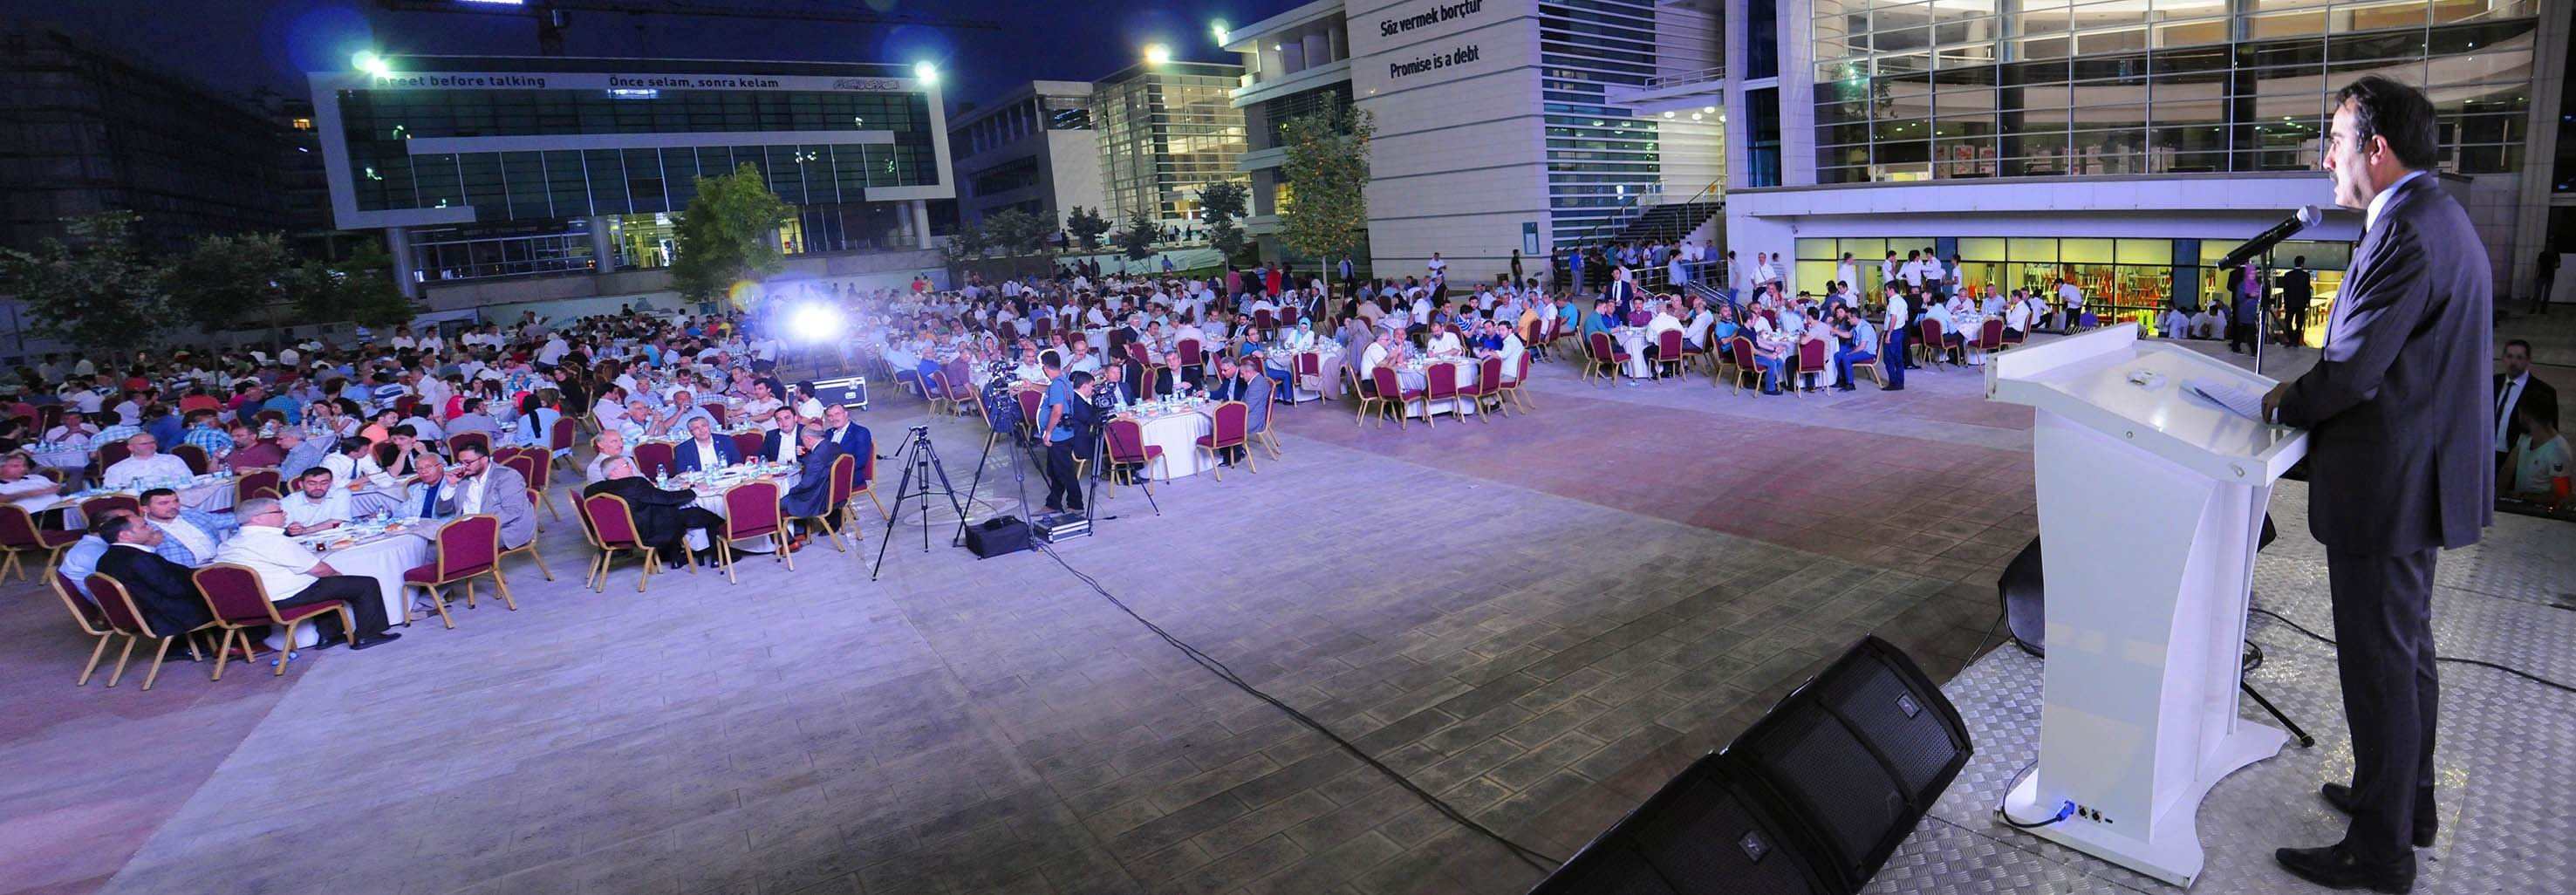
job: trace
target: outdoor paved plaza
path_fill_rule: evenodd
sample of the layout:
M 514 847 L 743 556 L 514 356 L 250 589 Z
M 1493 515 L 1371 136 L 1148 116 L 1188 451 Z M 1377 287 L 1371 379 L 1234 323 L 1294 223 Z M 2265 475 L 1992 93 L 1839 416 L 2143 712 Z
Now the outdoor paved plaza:
M 982 560 L 898 526 L 880 581 L 866 579 L 885 527 L 869 514 L 863 552 L 809 547 L 791 571 L 754 558 L 732 585 L 719 573 L 660 575 L 639 595 L 631 560 L 595 595 L 576 583 L 590 553 L 569 514 L 540 535 L 554 583 L 520 560 L 507 565 L 522 608 L 461 611 L 455 631 L 419 624 L 381 650 L 308 652 L 280 679 L 253 665 L 209 683 L 204 665 L 173 664 L 153 690 L 71 686 L 87 650 L 50 591 L 21 582 L 0 586 L 0 663 L 18 682 L 0 697 L 0 834 L 4 892 L 629 893 L 1517 893 L 1539 876 L 1287 718 L 1195 666 L 1041 553 Z M 2027 410 L 1982 402 L 1982 370 L 1916 371 L 1906 392 L 1736 397 L 1704 376 L 1650 385 L 1586 385 L 1562 362 L 1537 366 L 1533 416 L 1364 428 L 1336 401 L 1282 412 L 1284 457 L 1155 487 L 1159 516 L 1133 488 L 1102 501 L 1098 533 L 1058 551 L 1129 605 L 1509 837 L 1562 858 L 1696 756 L 1722 743 L 1861 634 L 1885 636 L 1946 681 L 1990 628 L 1995 573 L 2034 532 Z M 942 460 L 962 488 L 983 439 L 969 420 L 931 422 Z M 922 406 L 884 391 L 862 420 L 891 451 Z M 879 463 L 888 499 L 900 468 Z M 1006 467 L 983 495 L 1010 492 Z

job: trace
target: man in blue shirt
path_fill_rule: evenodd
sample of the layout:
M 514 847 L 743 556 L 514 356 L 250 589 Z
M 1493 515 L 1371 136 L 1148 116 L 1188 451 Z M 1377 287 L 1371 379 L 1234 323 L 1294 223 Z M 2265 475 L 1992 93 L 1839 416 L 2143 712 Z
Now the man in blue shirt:
M 1876 329 L 1847 305 L 1833 305 L 1833 332 L 1843 343 L 1834 357 L 1838 377 L 1836 387 L 1837 391 L 1854 391 L 1853 378 L 1853 367 L 1857 364 L 1870 362 L 1875 359 L 1878 344 Z
M 1040 409 L 1040 424 L 1048 449 L 1046 472 L 1050 488 L 1044 507 L 1049 513 L 1083 512 L 1085 508 L 1075 461 L 1088 449 L 1090 422 L 1093 410 L 1089 403 L 1094 379 L 1089 373 L 1077 371 L 1050 384 L 1048 395 Z

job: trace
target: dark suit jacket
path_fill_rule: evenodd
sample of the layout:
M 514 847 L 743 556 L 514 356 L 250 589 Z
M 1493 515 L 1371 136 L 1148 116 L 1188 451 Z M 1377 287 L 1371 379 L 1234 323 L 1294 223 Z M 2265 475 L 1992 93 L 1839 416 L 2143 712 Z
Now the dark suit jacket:
M 787 515 L 793 517 L 818 517 L 827 515 L 830 508 L 830 468 L 834 461 L 844 453 L 837 444 L 827 439 L 819 443 L 803 457 L 797 480 L 781 498 L 781 505 Z
M 605 493 L 613 494 L 628 502 L 636 524 L 638 537 L 649 546 L 666 547 L 679 543 L 689 525 L 683 518 L 683 511 L 695 508 L 696 492 L 686 489 L 659 489 L 641 475 L 610 479 L 588 485 L 582 492 L 585 497 Z
M 108 574 L 126 587 L 143 615 L 158 634 L 171 635 L 187 632 L 212 620 L 212 615 L 194 582 L 189 568 L 169 560 L 148 549 L 134 549 L 112 545 L 98 560 L 97 571 Z
M 2305 269 L 2295 268 L 2280 275 L 2278 281 L 2285 300 L 2291 303 L 2291 307 L 2302 307 L 2312 299 L 2312 282 L 2309 273 Z
M 780 457 L 783 442 L 786 449 L 786 455 L 792 460 L 796 449 L 794 445 L 794 432 L 786 429 L 774 429 L 764 435 L 760 460 L 770 461 Z
M 2494 488 L 2492 394 L 2475 386 L 2489 372 L 2492 286 L 2487 254 L 2465 211 L 2429 172 L 2398 186 L 2359 245 L 2332 314 L 2318 364 L 2290 385 L 2280 404 L 2280 422 L 2309 429 L 2310 525 L 2313 536 L 2331 549 L 2375 555 L 2472 544 L 2492 518 Z
M 2506 440 L 2493 446 L 2496 452 L 2507 452 L 2528 431 L 2516 415 L 2517 408 L 2526 405 L 2556 407 L 2557 401 L 2554 388 L 2535 375 L 2526 374 L 2528 378 L 2521 394 L 2514 405 L 2502 408 L 2506 423 Z M 2488 398 L 2488 411 L 2494 413 L 2496 402 L 2501 399 L 2506 383 L 2505 377 L 2500 373 L 2492 377 L 2492 389 Z M 2494 420 L 2491 416 L 2487 427 L 2492 431 Z
M 1249 386 L 1239 378 L 1218 377 L 1209 383 L 1209 400 L 1220 402 L 1232 400 L 1247 400 Z
M 701 471 L 702 467 L 694 441 L 685 441 L 674 446 L 674 464 L 677 472 Z M 742 459 L 730 435 L 717 434 L 712 437 L 712 443 L 720 459 L 727 465 L 742 463 Z
M 867 465 L 866 461 L 873 451 L 872 432 L 854 420 L 846 428 L 836 442 L 842 453 L 858 458 L 858 479 L 856 483 L 863 485 Z M 827 428 L 825 431 L 828 441 L 832 431 Z

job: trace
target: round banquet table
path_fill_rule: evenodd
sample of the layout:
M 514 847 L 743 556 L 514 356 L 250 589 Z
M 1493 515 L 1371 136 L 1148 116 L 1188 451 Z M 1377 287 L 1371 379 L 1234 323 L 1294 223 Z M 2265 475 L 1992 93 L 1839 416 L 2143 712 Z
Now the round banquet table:
M 175 490 L 183 506 L 210 513 L 227 512 L 233 507 L 238 476 L 223 474 L 217 477 L 207 478 L 201 483 Z M 139 499 L 140 491 L 135 489 L 102 489 L 95 492 L 69 492 L 61 502 L 50 509 L 62 509 L 66 528 L 84 528 L 89 522 L 77 507 L 81 502 L 99 497 L 119 494 Z
M 1398 371 L 1399 384 L 1408 390 L 1425 388 L 1427 384 L 1426 368 L 1433 363 L 1446 363 L 1458 368 L 1457 384 L 1460 394 L 1459 398 L 1435 402 L 1415 401 L 1405 405 L 1404 412 L 1408 418 L 1422 418 L 1427 415 L 1445 412 L 1460 416 L 1474 409 L 1476 403 L 1465 394 L 1479 384 L 1481 368 L 1479 359 L 1463 358 L 1407 361 Z
M 724 495 L 728 487 L 752 480 L 745 478 L 718 484 L 695 483 L 689 486 L 696 492 L 695 506 L 709 511 L 721 518 L 730 518 Z M 775 551 L 775 543 L 763 537 L 732 542 L 735 553 L 767 554 Z M 692 551 L 705 550 L 711 545 L 711 533 L 697 529 L 690 529 L 684 535 L 684 544 Z M 795 475 L 793 471 L 774 474 L 782 497 L 793 484 Z
M 1344 352 L 1337 348 L 1307 352 L 1319 356 L 1318 374 L 1302 378 L 1292 384 L 1291 393 L 1292 400 L 1300 403 L 1338 396 L 1342 390 L 1341 371 L 1345 357 Z M 1271 355 L 1272 368 L 1294 372 L 1296 355 Z
M 436 523 L 410 519 L 402 532 L 383 535 L 346 547 L 320 552 L 323 561 L 341 574 L 372 578 L 380 585 L 387 621 L 395 625 L 405 625 L 409 601 L 406 597 L 403 576 L 406 571 L 431 562 Z M 318 641 L 317 625 L 307 624 L 298 627 L 297 648 L 311 647 Z M 272 627 L 266 642 L 271 649 L 283 649 L 283 630 Z M 269 594 L 274 599 L 285 599 L 292 594 Z M 489 588 L 489 582 L 478 582 L 478 587 Z
M 1646 328 L 1632 326 L 1615 328 L 1611 333 L 1630 358 L 1625 365 L 1625 374 L 1630 378 L 1647 378 L 1652 374 L 1646 356 Z
M 1144 444 L 1162 447 L 1162 466 L 1167 479 L 1195 475 L 1207 469 L 1202 455 L 1198 453 L 1196 439 L 1211 433 L 1213 421 L 1209 411 L 1190 408 L 1150 418 L 1140 418 Z

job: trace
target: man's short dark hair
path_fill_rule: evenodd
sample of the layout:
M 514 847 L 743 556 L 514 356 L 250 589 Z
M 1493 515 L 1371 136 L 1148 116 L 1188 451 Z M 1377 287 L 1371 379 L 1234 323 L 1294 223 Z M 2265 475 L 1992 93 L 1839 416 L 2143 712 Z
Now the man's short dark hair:
M 153 488 L 141 492 L 138 499 L 141 504 L 147 505 L 159 497 L 166 495 L 175 495 L 175 491 L 168 488 Z
M 2511 349 L 2517 347 L 2522 349 L 2526 356 L 2530 355 L 2532 347 L 2528 341 L 2519 338 L 2506 341 L 2503 345 L 2503 349 Z
M 334 477 L 332 470 L 326 466 L 314 466 L 298 474 L 295 478 L 298 482 L 318 476 L 326 479 Z
M 2303 254 L 2298 256 L 2294 256 L 2294 267 L 2304 266 L 2307 262 Z
M 2374 135 L 2383 138 L 2400 163 L 2409 169 L 2422 170 L 2433 168 L 2437 161 L 2436 113 L 2428 98 L 2420 91 L 2386 77 L 2372 75 L 2361 78 L 2341 89 L 2336 96 L 2334 106 L 2339 111 L 2348 101 L 2354 108 L 2354 140 L 2366 142 Z
M 1079 389 L 1089 384 L 1095 379 L 1089 371 L 1075 371 L 1067 378 L 1070 388 Z
M 121 512 L 103 516 L 91 525 L 91 532 L 109 543 L 117 542 L 121 533 L 129 527 L 134 525 L 147 524 L 134 514 Z

